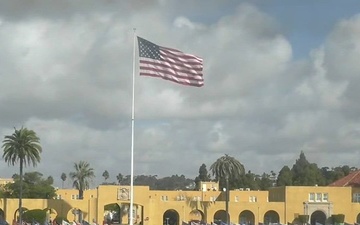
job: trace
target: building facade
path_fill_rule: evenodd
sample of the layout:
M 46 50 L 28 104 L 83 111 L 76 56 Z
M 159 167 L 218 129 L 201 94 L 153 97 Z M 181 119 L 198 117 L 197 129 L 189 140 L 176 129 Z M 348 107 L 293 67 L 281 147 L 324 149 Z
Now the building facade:
M 278 223 L 282 224 L 293 223 L 300 224 L 299 215 L 308 215 L 308 223 L 315 224 L 332 224 L 331 215 L 344 214 L 346 223 L 352 224 L 360 222 L 360 188 L 355 187 L 313 186 L 289 186 L 287 187 L 275 187 L 267 191 L 240 189 L 229 191 L 228 204 L 228 218 L 231 223 L 252 225 L 257 224 L 271 224 Z M 187 190 L 162 191 L 158 190 L 150 190 L 148 186 L 134 186 L 133 215 L 134 224 L 151 225 L 181 225 L 193 220 L 209 223 L 221 221 L 226 222 L 226 191 L 220 191 L 217 183 L 209 182 L 203 182 L 199 191 Z M 22 204 L 25 209 L 48 209 L 50 220 L 58 216 L 65 217 L 70 221 L 95 221 L 99 224 L 127 224 L 129 220 L 130 186 L 100 185 L 96 189 L 86 190 L 83 199 L 78 199 L 78 191 L 74 189 L 57 189 L 57 199 L 24 199 Z M 18 199 L 0 199 L 0 211 L 5 217 L 8 222 L 16 220 L 18 213 Z

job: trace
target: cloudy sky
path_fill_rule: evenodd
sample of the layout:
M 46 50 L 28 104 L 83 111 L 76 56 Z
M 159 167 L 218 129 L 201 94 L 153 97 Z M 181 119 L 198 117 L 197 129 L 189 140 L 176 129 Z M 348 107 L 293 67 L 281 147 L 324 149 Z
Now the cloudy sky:
M 184 174 L 187 178 L 195 178 L 202 163 L 209 167 L 218 158 L 227 153 L 242 162 L 246 169 L 258 174 L 273 171 L 277 172 L 285 165 L 292 166 L 302 150 L 310 162 L 329 167 L 344 165 L 359 167 L 360 149 L 360 3 L 356 0 L 341 1 L 329 0 L 260 1 L 172 0 L 125 1 L 107 0 L 68 0 L 58 1 L 36 0 L 29 1 L 3 0 L 0 4 L 0 134 L 3 138 L 22 126 L 35 130 L 41 139 L 43 150 L 40 163 L 36 168 L 28 167 L 26 171 L 40 171 L 46 176 L 54 176 L 56 186 L 61 184 L 60 174 L 73 171 L 73 164 L 82 160 L 89 162 L 97 177 L 93 185 L 103 181 L 102 173 L 108 169 L 111 181 L 115 181 L 117 173 L 130 174 L 132 77 L 134 27 L 137 35 L 160 45 L 175 48 L 200 56 L 204 59 L 204 86 L 200 88 L 184 86 L 157 78 L 135 76 L 135 120 L 134 175 L 157 175 L 161 177 Z M 10 166 L 1 158 L 0 163 L 0 177 L 9 177 L 18 172 L 18 166 Z

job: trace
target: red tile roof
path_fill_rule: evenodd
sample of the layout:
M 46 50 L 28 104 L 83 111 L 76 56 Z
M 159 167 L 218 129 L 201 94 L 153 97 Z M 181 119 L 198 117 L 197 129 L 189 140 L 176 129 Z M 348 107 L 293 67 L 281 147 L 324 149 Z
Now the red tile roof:
M 360 187 L 360 170 L 359 170 L 352 172 L 348 175 L 330 184 L 329 185 L 329 186 L 342 187 L 349 187 L 347 186 L 356 187 Z

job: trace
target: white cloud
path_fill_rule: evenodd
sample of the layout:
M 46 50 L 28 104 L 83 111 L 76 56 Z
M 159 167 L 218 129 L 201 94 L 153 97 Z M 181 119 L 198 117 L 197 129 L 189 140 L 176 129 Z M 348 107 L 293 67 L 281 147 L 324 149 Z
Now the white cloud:
M 155 174 L 161 176 L 184 174 L 192 179 L 197 175 L 198 169 L 203 162 L 209 167 L 218 157 L 226 153 L 238 158 L 248 170 L 258 173 L 280 170 L 283 165 L 292 166 L 302 149 L 310 160 L 317 159 L 320 166 L 337 166 L 339 162 L 353 166 L 357 163 L 352 154 L 357 154 L 359 118 L 360 106 L 358 102 L 359 66 L 359 16 L 340 21 L 320 47 L 312 50 L 309 57 L 301 61 L 293 58 L 293 47 L 279 28 L 279 21 L 250 4 L 239 4 L 235 10 L 227 8 L 223 13 L 212 16 L 210 12 L 223 10 L 225 6 L 215 1 L 195 3 L 197 7 L 204 6 L 204 15 L 199 15 L 196 10 L 175 2 L 157 1 L 108 2 L 102 3 L 93 1 L 87 5 L 71 2 L 65 7 L 63 3 L 58 2 L 53 6 L 44 1 L 37 1 L 30 11 L 26 5 L 3 4 L 0 8 L 0 59 L 1 92 L 0 97 L 0 131 L 3 135 L 13 133 L 13 127 L 25 126 L 38 132 L 44 149 L 41 164 L 35 169 L 53 176 L 58 183 L 62 172 L 70 172 L 75 161 L 87 160 L 95 169 L 100 182 L 103 170 L 108 170 L 113 181 L 117 173 L 130 174 L 131 107 L 133 62 L 133 27 L 137 27 L 136 34 L 160 45 L 176 48 L 204 57 L 205 86 L 201 88 L 186 87 L 159 79 L 136 76 L 135 95 L 135 172 L 141 174 Z M 8 169 L 6 162 L 0 162 L 0 176 L 9 176 L 17 172 L 17 168 Z

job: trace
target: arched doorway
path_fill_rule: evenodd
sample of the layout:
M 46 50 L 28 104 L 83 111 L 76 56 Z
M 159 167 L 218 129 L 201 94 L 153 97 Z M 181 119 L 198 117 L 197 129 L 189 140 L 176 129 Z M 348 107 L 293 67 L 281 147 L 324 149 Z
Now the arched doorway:
M 227 221 L 227 217 L 230 222 L 230 218 L 228 214 L 226 217 L 226 211 L 224 210 L 218 210 L 214 215 L 213 219 L 214 223 L 219 224 L 226 223 Z
M 120 206 L 116 203 L 112 203 L 104 206 L 104 218 L 107 224 L 115 224 L 120 223 L 121 225 L 122 218 L 122 214 L 120 208 Z
M 319 210 L 316 211 L 311 214 L 311 220 L 310 218 L 311 225 L 325 225 L 326 220 L 326 216 L 325 213 Z
M 45 221 L 49 223 L 50 223 L 56 218 L 58 214 L 56 210 L 52 208 L 47 208 L 43 209 L 46 211 L 46 216 Z
M 204 217 L 204 215 L 202 211 L 195 209 L 190 212 L 189 217 L 190 221 L 203 221 Z
M 357 216 L 356 223 L 360 223 L 360 212 Z
M 270 210 L 271 211 L 267 211 L 264 216 L 264 224 L 268 224 L 279 223 L 279 215 L 276 211 Z
M 177 211 L 172 209 L 165 211 L 165 213 L 163 215 L 163 225 L 179 225 L 179 215 Z
M 255 223 L 255 216 L 252 212 L 248 210 L 245 210 L 241 212 L 239 216 L 239 224 L 244 225 L 254 225 Z
M 71 212 L 73 216 L 73 221 L 78 222 L 78 223 L 82 222 L 83 218 L 83 213 L 80 209 L 76 208 L 73 208 L 71 211 Z
M 13 221 L 18 221 L 19 219 L 19 212 L 20 212 L 19 208 L 14 212 L 14 216 Z M 27 208 L 23 207 L 22 208 L 22 215 L 25 211 L 29 210 Z
M 5 214 L 3 210 L 0 208 L 0 220 L 5 220 L 6 218 L 5 219 Z

